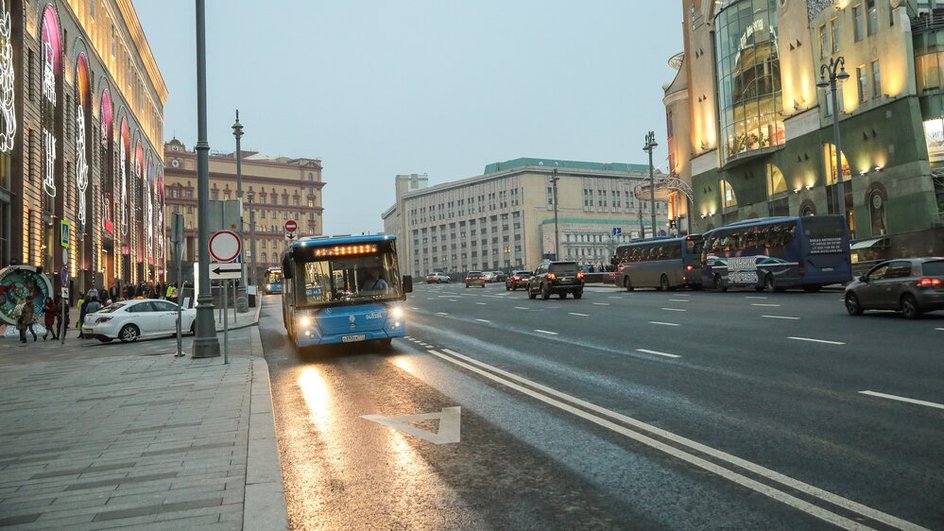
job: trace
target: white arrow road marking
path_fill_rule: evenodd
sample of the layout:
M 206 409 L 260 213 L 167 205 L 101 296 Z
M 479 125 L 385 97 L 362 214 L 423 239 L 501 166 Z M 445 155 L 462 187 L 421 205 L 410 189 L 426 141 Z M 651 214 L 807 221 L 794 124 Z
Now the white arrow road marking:
M 944 409 L 944 404 L 942 404 L 926 401 L 897 396 L 895 395 L 886 394 L 867 390 L 868 391 L 861 391 L 858 393 L 873 396 L 898 401 L 920 405 L 926 406 L 939 409 Z
M 650 447 L 834 525 L 846 529 L 862 529 L 868 527 L 861 522 L 822 507 L 770 485 L 751 478 L 736 469 L 742 469 L 826 503 L 899 529 L 924 529 L 915 524 L 777 472 L 773 470 L 695 441 L 580 399 L 447 349 L 442 352 L 428 350 L 430 354 L 483 376 L 491 380 Z M 673 446 L 649 435 L 660 437 L 678 446 Z M 719 461 L 713 463 L 698 453 Z
M 439 413 L 432 413 L 387 417 L 379 415 L 366 415 L 360 417 L 366 420 L 378 423 L 438 445 L 460 442 L 460 425 L 461 407 L 443 407 Z M 438 429 L 435 433 L 417 427 L 409 423 L 429 420 L 439 420 Z

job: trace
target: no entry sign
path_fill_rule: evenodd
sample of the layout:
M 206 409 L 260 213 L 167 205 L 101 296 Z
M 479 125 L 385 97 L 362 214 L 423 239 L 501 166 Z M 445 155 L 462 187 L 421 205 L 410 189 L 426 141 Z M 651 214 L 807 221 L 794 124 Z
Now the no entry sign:
M 235 232 L 227 230 L 221 230 L 212 234 L 209 240 L 209 251 L 212 258 L 218 262 L 229 262 L 235 259 L 241 253 L 241 242 L 238 236 Z
M 285 232 L 289 233 L 293 233 L 296 232 L 297 228 L 298 228 L 297 223 L 295 220 L 289 220 L 285 222 L 284 226 Z

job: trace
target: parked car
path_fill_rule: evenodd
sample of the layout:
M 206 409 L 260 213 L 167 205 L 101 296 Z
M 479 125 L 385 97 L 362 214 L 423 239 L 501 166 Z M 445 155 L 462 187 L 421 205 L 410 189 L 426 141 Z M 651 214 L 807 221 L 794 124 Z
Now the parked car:
M 912 319 L 919 317 L 922 313 L 944 309 L 944 257 L 922 257 L 890 260 L 877 264 L 865 274 L 852 281 L 845 289 L 844 303 L 849 315 L 861 315 L 864 310 L 898 310 L 907 318 Z
M 426 276 L 425 280 L 427 284 L 436 283 L 450 283 L 450 278 L 446 273 L 436 271 L 431 273 Z
M 493 277 L 493 282 L 504 282 L 506 275 L 501 271 L 492 271 Z
M 584 274 L 579 268 L 577 262 L 567 261 L 552 261 L 544 260 L 536 269 L 528 282 L 528 290 L 529 298 L 534 299 L 539 293 L 545 301 L 552 294 L 558 294 L 563 300 L 569 292 L 576 299 L 581 299 L 584 286 Z
M 116 338 L 124 342 L 133 342 L 140 338 L 156 337 L 176 334 L 177 304 L 163 299 L 137 299 L 117 302 L 86 316 L 82 334 L 99 339 L 103 342 L 109 342 Z M 181 309 L 181 329 L 193 335 L 196 316 L 196 309 Z
M 523 270 L 513 271 L 512 274 L 505 279 L 506 291 L 514 291 L 520 288 L 527 288 L 528 284 L 528 280 L 531 276 L 532 272 Z
M 472 285 L 477 285 L 483 288 L 485 287 L 485 274 L 480 271 L 469 271 L 464 278 L 466 288 L 468 288 Z
M 496 276 L 495 272 L 491 271 L 486 271 L 482 272 L 484 279 L 485 282 L 490 282 L 488 283 L 496 282 Z

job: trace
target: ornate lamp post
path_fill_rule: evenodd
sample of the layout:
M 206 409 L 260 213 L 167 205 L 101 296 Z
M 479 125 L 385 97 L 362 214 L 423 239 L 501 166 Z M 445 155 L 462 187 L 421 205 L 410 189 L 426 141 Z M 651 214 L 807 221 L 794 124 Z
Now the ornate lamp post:
M 844 227 L 848 229 L 842 167 L 842 154 L 839 121 L 839 113 L 837 89 L 837 81 L 843 81 L 851 77 L 845 69 L 845 58 L 840 56 L 821 66 L 821 80 L 817 83 L 817 87 L 830 90 L 831 94 L 835 149 L 837 186 L 838 196 L 837 203 Z M 827 199 L 827 211 L 829 206 L 828 179 L 824 179 Z
M 653 149 L 659 145 L 655 141 L 655 136 L 653 131 L 649 131 L 645 138 L 645 143 L 643 150 L 648 153 L 649 165 L 650 187 L 650 203 L 651 225 L 651 237 L 656 237 L 656 218 L 654 196 L 654 171 L 652 155 Z
M 243 127 L 239 121 L 239 112 L 237 108 L 236 113 L 236 121 L 232 126 L 233 132 L 236 142 L 236 156 L 237 198 L 240 204 L 240 221 L 238 231 L 238 235 L 241 245 L 244 240 L 242 205 L 243 194 L 242 189 L 241 164 L 241 138 L 243 135 Z M 238 312 L 244 312 L 248 311 L 248 301 L 246 293 L 246 285 L 245 262 L 243 259 L 241 264 L 241 273 L 239 285 L 236 294 L 236 304 Z
M 253 207 L 255 192 L 250 190 L 247 194 L 249 204 L 250 224 L 250 244 L 251 266 L 249 281 L 253 286 L 257 285 L 256 252 L 255 226 L 254 211 L 254 205 Z
M 552 171 L 552 176 L 550 180 L 552 184 L 553 190 L 552 195 L 554 211 L 555 238 L 554 242 L 555 254 L 554 260 L 560 260 L 559 243 L 558 205 L 558 201 L 557 184 L 559 180 L 558 173 L 558 169 L 555 162 L 555 167 Z

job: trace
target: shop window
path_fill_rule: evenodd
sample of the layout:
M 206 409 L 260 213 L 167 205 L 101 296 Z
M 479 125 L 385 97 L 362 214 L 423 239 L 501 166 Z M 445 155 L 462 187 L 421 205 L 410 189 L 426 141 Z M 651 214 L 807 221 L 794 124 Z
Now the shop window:
M 722 179 L 719 184 L 721 192 L 722 207 L 727 208 L 732 208 L 737 206 L 737 201 L 735 191 L 728 181 Z

